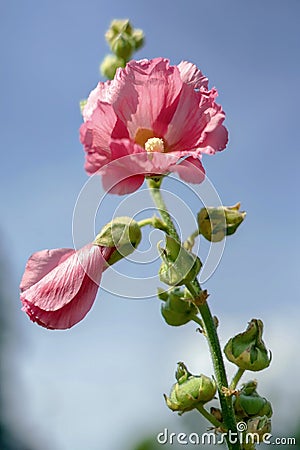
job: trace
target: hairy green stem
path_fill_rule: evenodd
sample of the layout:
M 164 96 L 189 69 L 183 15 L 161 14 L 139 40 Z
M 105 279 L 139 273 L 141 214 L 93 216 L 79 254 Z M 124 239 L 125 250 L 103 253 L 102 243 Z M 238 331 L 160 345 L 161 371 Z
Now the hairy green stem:
M 218 391 L 225 429 L 233 431 L 233 434 L 237 432 L 235 416 L 232 403 L 232 399 L 230 396 L 226 397 L 222 391 L 223 387 L 228 388 L 228 383 L 221 349 L 214 319 L 206 301 L 204 304 L 198 306 L 204 325 L 204 330 L 208 341 L 215 374 Z M 186 284 L 186 286 L 194 297 L 194 298 L 198 298 L 201 292 L 201 288 L 197 279 L 192 282 Z M 227 441 L 228 448 L 231 450 L 240 450 L 241 448 L 240 444 Z
M 148 181 L 149 190 L 155 204 L 162 218 L 168 229 L 168 234 L 180 243 L 180 239 L 176 229 L 161 194 L 160 189 L 162 178 L 154 179 L 150 178 Z
M 233 433 L 237 433 L 236 422 L 231 397 L 226 397 L 222 391 L 223 387 L 229 388 L 221 349 L 214 320 L 206 301 L 198 307 L 203 321 L 203 326 L 208 342 L 214 368 L 223 418 L 225 428 Z M 181 241 L 161 194 L 160 189 L 162 178 L 158 179 L 148 179 L 148 183 L 151 195 L 155 204 L 156 205 L 161 216 L 168 229 L 167 233 L 179 242 Z M 199 283 L 196 278 L 194 281 L 186 283 L 186 286 L 194 298 L 198 298 L 202 291 Z M 227 445 L 229 450 L 241 450 L 241 446 L 238 442 L 233 444 L 227 437 Z M 200 323 L 197 319 L 196 323 Z

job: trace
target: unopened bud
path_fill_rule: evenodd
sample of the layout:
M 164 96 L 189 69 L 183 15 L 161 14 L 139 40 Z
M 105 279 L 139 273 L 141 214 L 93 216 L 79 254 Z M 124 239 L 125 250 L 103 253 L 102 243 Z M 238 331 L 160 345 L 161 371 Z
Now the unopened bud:
M 230 207 L 212 207 L 202 208 L 198 214 L 197 218 L 198 222 L 199 232 L 208 240 L 212 242 L 218 242 L 224 239 L 226 235 L 231 235 L 235 232 L 246 216 L 245 212 L 240 211 L 240 202 L 235 205 Z
M 132 38 L 127 35 L 123 34 L 125 33 L 121 33 L 115 37 L 111 44 L 111 49 L 116 56 L 123 59 L 123 60 L 128 61 L 130 58 L 135 48 L 135 44 Z
M 239 418 L 244 419 L 251 417 L 258 416 L 266 416 L 270 418 L 273 413 L 271 404 L 266 398 L 262 397 L 258 394 L 256 390 L 257 382 L 251 381 L 245 384 L 240 392 L 236 396 L 233 403 L 234 407 L 235 413 Z
M 131 218 L 126 216 L 124 217 L 119 217 L 114 219 L 106 225 L 103 228 L 94 240 L 94 244 L 105 247 L 114 247 L 115 249 L 107 262 L 111 265 L 132 253 L 136 248 L 140 242 L 142 237 L 140 228 L 137 222 Z
M 166 401 L 167 405 L 171 410 L 181 412 L 181 413 L 192 410 L 200 404 L 204 404 L 213 399 L 216 393 L 216 384 L 212 379 L 202 374 L 198 376 L 195 376 L 189 373 L 187 369 L 183 363 L 179 363 L 176 375 L 178 381 L 173 386 L 171 390 L 170 397 L 164 396 Z
M 163 317 L 168 325 L 175 326 L 180 326 L 185 324 L 189 322 L 198 312 L 197 308 L 191 302 L 186 300 L 185 293 L 178 288 L 176 288 L 169 292 L 165 292 L 159 291 L 158 296 L 163 302 L 161 308 L 161 312 Z
M 134 40 L 135 46 L 135 50 L 141 49 L 144 44 L 144 34 L 142 30 L 140 29 L 134 29 L 133 33 L 132 34 L 132 39 Z
M 102 75 L 110 80 L 114 78 L 117 69 L 120 67 L 124 68 L 126 64 L 126 62 L 124 59 L 111 54 L 106 56 L 100 66 L 100 71 Z
M 241 369 L 253 371 L 259 371 L 268 367 L 271 361 L 271 354 L 267 349 L 262 339 L 263 327 L 263 322 L 258 319 L 252 319 L 245 332 L 239 334 L 229 340 L 224 349 L 225 354 L 229 361 L 230 361 L 237 365 Z
M 179 286 L 185 284 L 186 282 L 194 280 L 200 271 L 202 265 L 200 259 L 195 255 L 187 251 L 180 243 L 170 236 L 166 236 L 166 246 L 163 250 L 159 245 L 158 249 L 163 262 L 160 268 L 159 273 L 160 280 L 165 283 L 172 286 Z

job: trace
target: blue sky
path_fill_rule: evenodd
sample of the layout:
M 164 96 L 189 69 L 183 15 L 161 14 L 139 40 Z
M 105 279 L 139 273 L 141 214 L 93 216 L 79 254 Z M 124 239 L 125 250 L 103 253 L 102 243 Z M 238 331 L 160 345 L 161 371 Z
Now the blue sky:
M 170 417 L 161 400 L 161 394 L 172 382 L 174 369 L 184 342 L 196 344 L 192 326 L 177 330 L 167 328 L 160 319 L 158 301 L 130 301 L 101 292 L 93 310 L 81 324 L 66 333 L 53 333 L 31 324 L 20 310 L 18 286 L 28 256 L 38 249 L 72 246 L 72 214 L 77 197 L 87 178 L 83 168 L 84 155 L 77 135 L 81 121 L 78 104 L 99 81 L 98 65 L 108 50 L 103 36 L 112 18 L 129 17 L 135 26 L 143 29 L 146 35 L 146 45 L 135 58 L 166 56 L 175 64 L 186 58 L 197 64 L 219 92 L 219 100 L 227 114 L 226 123 L 230 136 L 228 148 L 221 154 L 203 159 L 207 173 L 225 204 L 233 204 L 240 199 L 248 217 L 235 237 L 228 239 L 220 266 L 206 286 L 211 293 L 212 310 L 222 319 L 224 339 L 230 336 L 230 322 L 233 332 L 241 331 L 252 317 L 264 318 L 269 344 L 274 353 L 274 362 L 269 371 L 260 375 L 264 388 L 271 391 L 267 376 L 275 382 L 284 372 L 279 362 L 289 355 L 277 335 L 282 332 L 287 343 L 299 338 L 299 332 L 291 327 L 299 315 L 299 199 L 299 88 L 299 25 L 300 5 L 297 0 L 286 2 L 271 0 L 246 2 L 213 0 L 209 2 L 187 0 L 139 2 L 69 1 L 2 1 L 0 6 L 1 60 L 1 139 L 2 153 L 1 178 L 2 241 L 10 269 L 11 301 L 8 310 L 13 317 L 18 329 L 14 366 L 19 375 L 21 387 L 11 412 L 13 419 L 26 415 L 27 424 L 19 425 L 27 430 L 39 429 L 41 437 L 51 429 L 51 450 L 82 450 L 83 440 L 88 438 L 88 450 L 102 448 L 113 450 L 118 448 L 118 436 L 110 434 L 115 422 L 120 423 L 119 437 L 135 422 L 141 429 L 147 422 L 148 412 L 139 400 L 134 401 L 124 420 L 125 407 L 111 408 L 108 393 L 119 376 L 114 401 L 133 384 L 126 370 L 129 363 L 140 370 L 149 386 L 150 412 L 169 421 Z M 159 383 L 149 377 L 149 368 L 156 360 L 163 369 Z M 106 204 L 99 221 L 109 221 L 117 204 L 116 200 Z M 190 355 L 190 361 L 199 371 L 203 362 Z M 96 400 L 101 394 L 105 400 L 105 415 Z M 109 381 L 104 378 L 102 364 L 112 374 Z M 141 383 L 135 382 L 139 396 L 143 395 Z M 174 341 L 178 343 L 178 352 L 171 346 Z M 284 367 L 293 367 L 293 363 L 287 360 Z M 99 439 L 105 439 L 104 447 L 99 446 Z M 74 434 L 71 427 L 82 430 Z M 279 423 L 280 414 L 273 419 Z

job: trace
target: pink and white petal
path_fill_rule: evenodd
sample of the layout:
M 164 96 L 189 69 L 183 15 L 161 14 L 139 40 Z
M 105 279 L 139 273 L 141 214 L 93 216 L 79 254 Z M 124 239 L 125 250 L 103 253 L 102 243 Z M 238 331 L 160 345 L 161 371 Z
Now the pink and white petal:
M 185 61 L 181 61 L 177 66 L 180 72 L 181 78 L 183 82 L 189 85 L 192 85 L 194 89 L 208 89 L 208 78 L 204 76 L 200 70 L 193 64 L 189 62 Z
M 29 288 L 40 280 L 51 271 L 65 259 L 75 253 L 75 249 L 61 248 L 60 249 L 44 250 L 37 252 L 30 256 L 25 267 L 25 270 L 20 284 L 20 288 L 21 292 Z
M 58 310 L 44 310 L 26 300 L 24 302 L 23 309 L 28 315 L 31 320 L 48 329 L 61 329 L 61 330 L 70 328 L 76 324 L 84 318 L 91 308 L 95 300 L 98 289 L 98 284 L 94 282 L 86 275 L 83 281 L 80 289 L 74 299 Z
M 204 140 L 201 144 L 200 148 L 202 153 L 210 154 L 210 155 L 214 154 L 218 151 L 222 151 L 226 146 L 228 142 L 228 132 L 226 128 L 222 125 L 219 125 L 218 127 L 214 129 L 215 130 L 211 132 L 206 134 L 206 136 Z
M 93 282 L 99 285 L 104 266 L 106 262 L 102 255 L 99 247 L 90 244 L 75 252 L 49 272 L 39 281 L 21 293 L 21 297 L 22 303 L 26 302 L 39 308 L 46 311 L 56 311 L 68 304 L 78 294 L 86 273 Z
M 176 172 L 182 180 L 190 183 L 199 184 L 203 182 L 205 178 L 205 170 L 201 162 L 198 158 L 193 158 L 195 157 L 191 156 L 182 161 L 176 165 L 171 167 L 171 172 Z

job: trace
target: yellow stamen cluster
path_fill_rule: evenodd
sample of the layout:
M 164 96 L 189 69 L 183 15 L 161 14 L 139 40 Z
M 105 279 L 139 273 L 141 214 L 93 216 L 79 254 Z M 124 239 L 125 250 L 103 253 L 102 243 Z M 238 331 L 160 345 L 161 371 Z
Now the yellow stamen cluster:
M 163 139 L 154 137 L 153 138 L 149 138 L 145 143 L 145 150 L 150 153 L 154 152 L 158 152 L 163 153 L 164 151 L 164 143 Z

